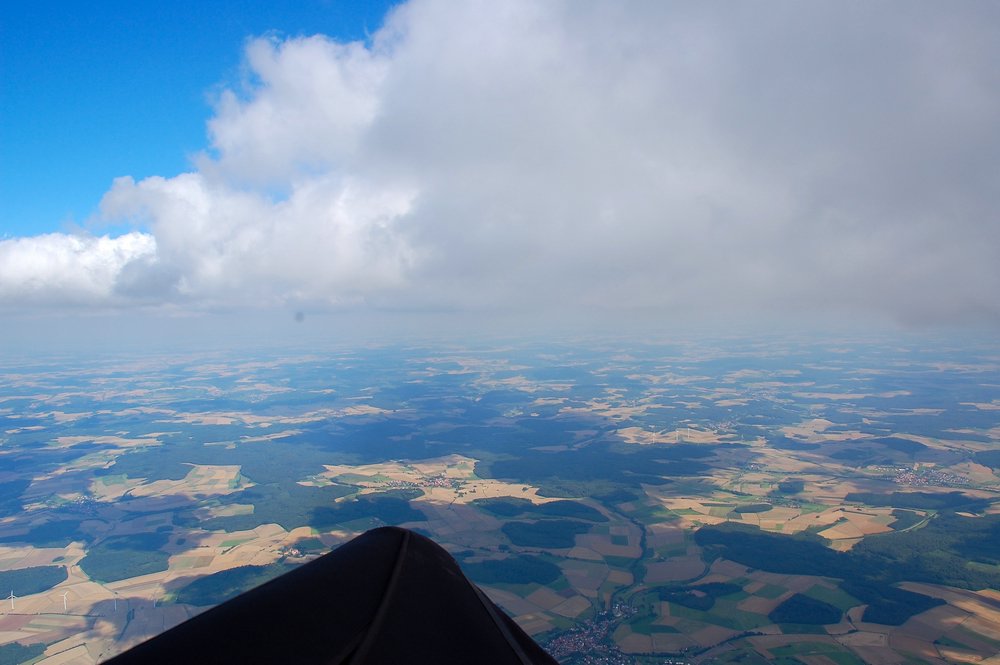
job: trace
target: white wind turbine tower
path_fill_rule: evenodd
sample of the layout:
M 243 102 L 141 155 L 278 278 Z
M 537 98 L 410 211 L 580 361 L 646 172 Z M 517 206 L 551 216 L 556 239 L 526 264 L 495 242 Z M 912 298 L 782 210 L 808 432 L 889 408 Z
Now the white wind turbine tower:
M 11 590 L 9 598 L 10 599 L 11 607 L 12 612 L 15 608 L 14 601 L 16 597 L 13 592 L 13 590 Z
M 62 596 L 64 608 L 64 612 L 68 612 L 67 605 L 67 599 L 68 591 L 65 591 L 61 594 Z

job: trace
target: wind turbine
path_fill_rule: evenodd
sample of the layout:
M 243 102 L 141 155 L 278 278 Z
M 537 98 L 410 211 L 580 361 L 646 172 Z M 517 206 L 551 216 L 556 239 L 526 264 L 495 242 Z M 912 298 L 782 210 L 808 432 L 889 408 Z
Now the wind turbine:
M 67 599 L 68 591 L 65 591 L 61 594 L 62 596 L 64 608 L 64 612 L 68 612 L 67 605 Z
M 115 614 L 117 611 L 117 602 L 118 592 L 114 590 L 113 594 L 114 594 L 113 603 L 113 607 Z
M 15 608 L 14 601 L 16 597 L 13 592 L 13 590 L 11 590 L 9 598 L 11 603 L 11 609 L 13 612 Z

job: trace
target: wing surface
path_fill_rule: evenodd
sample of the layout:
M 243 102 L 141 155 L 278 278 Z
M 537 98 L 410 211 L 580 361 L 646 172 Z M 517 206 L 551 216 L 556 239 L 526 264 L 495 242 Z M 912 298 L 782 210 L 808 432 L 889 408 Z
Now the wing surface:
M 386 527 L 366 532 L 333 551 L 267 583 L 211 609 L 111 659 L 108 665 L 120 665 L 194 662 L 217 663 L 315 663 L 351 665 L 365 663 L 475 663 L 548 664 L 556 662 L 463 574 L 454 559 L 432 540 L 403 528 Z

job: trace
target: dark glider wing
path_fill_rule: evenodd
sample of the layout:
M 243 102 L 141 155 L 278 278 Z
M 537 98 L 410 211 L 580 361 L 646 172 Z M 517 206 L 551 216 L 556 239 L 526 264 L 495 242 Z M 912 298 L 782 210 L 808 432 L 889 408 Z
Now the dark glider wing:
M 454 559 L 433 541 L 406 529 L 387 527 L 369 531 L 327 554 L 269 582 L 209 610 L 107 661 L 109 665 L 197 662 L 214 663 L 317 663 L 332 664 L 381 663 L 552 663 L 556 662 L 464 576 Z

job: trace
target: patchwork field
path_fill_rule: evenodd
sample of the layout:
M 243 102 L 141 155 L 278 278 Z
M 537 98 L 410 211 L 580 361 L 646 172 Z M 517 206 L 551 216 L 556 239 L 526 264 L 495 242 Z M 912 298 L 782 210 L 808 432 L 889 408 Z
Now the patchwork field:
M 999 364 L 993 346 L 946 350 L 936 345 L 733 342 L 729 341 L 596 347 L 515 345 L 477 349 L 382 348 L 261 358 L 159 357 L 124 363 L 94 360 L 75 369 L 64 359 L 0 367 L 0 590 L 10 586 L 15 600 L 0 601 L 0 648 L 29 648 L 42 663 L 92 663 L 329 550 L 368 528 L 398 523 L 430 536 L 449 550 L 471 578 L 563 662 L 801 663 L 805 664 L 986 662 L 1000 650 L 1000 557 L 992 537 L 1000 516 Z

